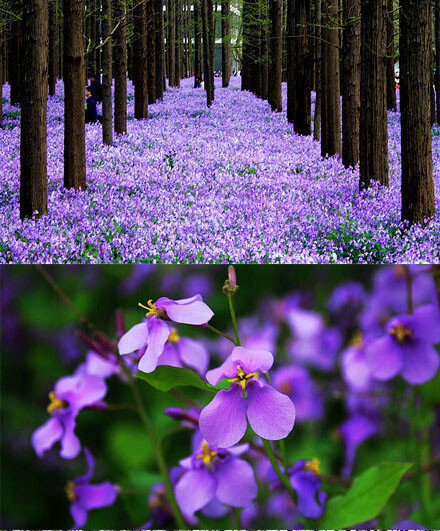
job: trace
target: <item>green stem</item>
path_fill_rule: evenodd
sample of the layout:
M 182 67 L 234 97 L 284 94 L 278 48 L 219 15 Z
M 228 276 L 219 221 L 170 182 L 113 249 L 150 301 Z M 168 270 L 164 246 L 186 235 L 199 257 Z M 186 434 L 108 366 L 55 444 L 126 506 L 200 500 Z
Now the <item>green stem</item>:
M 169 476 L 168 469 L 162 453 L 160 442 L 156 436 L 154 428 L 144 407 L 140 393 L 136 383 L 130 374 L 128 380 L 133 393 L 137 407 L 139 416 L 150 438 L 162 478 L 164 482 L 168 500 L 176 522 L 178 526 L 178 529 L 187 529 L 187 528 L 175 498 L 174 493 Z
M 289 468 L 288 463 L 286 448 L 285 440 L 280 440 L 279 443 L 280 448 L 281 452 L 282 459 L 282 463 L 285 471 L 288 471 Z
M 209 324 L 206 324 L 206 328 L 207 328 L 218 335 L 219 335 L 227 339 L 233 343 L 236 344 L 235 340 L 230 336 L 227 334 L 221 331 Z
M 242 345 L 241 344 L 238 329 L 237 323 L 234 306 L 233 303 L 232 296 L 229 292 L 227 295 L 228 301 L 231 317 L 232 322 L 235 334 L 235 344 L 238 346 Z
M 269 441 L 262 439 L 263 444 L 268 458 L 275 472 L 279 479 L 290 495 L 295 504 L 297 504 L 297 498 L 295 492 L 292 487 L 288 476 L 288 472 L 286 469 L 284 475 L 280 468 Z
M 239 530 L 241 529 L 241 509 L 239 508 L 235 508 L 234 511 L 234 529 Z

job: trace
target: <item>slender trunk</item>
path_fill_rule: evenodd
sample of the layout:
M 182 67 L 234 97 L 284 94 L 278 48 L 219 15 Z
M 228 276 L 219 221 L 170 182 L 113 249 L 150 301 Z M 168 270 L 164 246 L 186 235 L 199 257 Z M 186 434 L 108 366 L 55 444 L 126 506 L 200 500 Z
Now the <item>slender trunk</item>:
M 180 87 L 181 69 L 181 17 L 182 11 L 181 0 L 174 0 L 175 32 L 175 44 L 174 49 L 175 53 L 174 62 L 174 81 L 176 87 Z
M 97 45 L 97 34 L 96 27 L 97 9 L 96 0 L 89 0 L 90 8 L 90 38 L 91 42 L 92 50 L 94 50 Z M 91 51 L 88 55 L 89 73 L 92 74 L 97 75 L 97 70 L 96 61 L 97 51 Z
M 194 89 L 197 85 L 197 80 L 202 80 L 202 61 L 201 59 L 202 55 L 201 32 L 200 4 L 200 0 L 194 0 L 193 22 L 194 28 Z
M 259 40 L 259 0 L 243 0 L 242 20 L 243 28 L 242 74 L 242 90 L 249 90 L 257 94 L 259 87 L 259 65 L 259 53 L 260 49 Z
M 86 189 L 85 137 L 85 120 L 84 87 L 85 70 L 83 40 L 84 5 L 82 0 L 63 0 L 64 25 L 64 90 L 65 94 L 64 107 L 64 122 L 65 126 L 64 145 L 64 184 L 65 188 Z
M 429 107 L 430 91 L 432 31 L 431 0 L 400 0 L 400 46 L 401 110 L 402 158 L 402 220 L 407 220 L 410 224 L 419 223 L 425 224 L 435 213 L 431 136 L 431 129 L 429 115 L 426 111 Z
M 148 99 L 149 103 L 155 103 L 156 99 L 156 53 L 155 49 L 156 39 L 156 21 L 154 0 L 147 0 L 146 6 L 147 24 L 147 67 L 147 73 Z
M 114 105 L 115 109 L 114 126 L 116 134 L 125 134 L 127 130 L 127 61 L 126 38 L 126 26 L 124 21 L 118 28 L 114 35 L 114 62 L 115 70 L 114 74 L 115 80 L 115 98 Z M 115 22 L 122 20 L 126 15 L 126 0 L 116 0 L 115 9 Z
M 211 38 L 210 33 L 210 25 L 208 20 L 209 14 L 209 5 L 210 3 L 212 8 L 212 3 L 207 0 L 201 0 L 201 6 L 203 38 L 203 57 L 204 77 L 204 81 L 207 98 L 207 106 L 210 107 L 213 101 L 212 96 L 211 84 L 213 84 L 213 73 L 211 73 L 211 47 L 210 42 Z M 212 9 L 211 11 L 211 18 L 212 16 Z
M 155 0 L 155 12 L 156 22 L 155 26 L 156 30 L 156 40 L 155 44 L 156 62 L 155 60 L 156 68 L 156 99 L 162 99 L 165 88 L 165 72 L 164 49 L 164 31 L 163 8 L 163 4 L 162 0 Z
M 209 45 L 210 56 L 209 60 L 210 70 L 210 85 L 209 83 L 211 94 L 211 102 L 215 101 L 214 100 L 214 71 L 215 49 L 215 39 L 216 33 L 215 18 L 214 13 L 213 0 L 207 0 L 208 19 L 209 29 Z
M 294 118 L 294 131 L 301 135 L 311 135 L 311 77 L 312 67 L 310 43 L 310 0 L 295 0 L 297 29 L 295 41 L 297 66 L 296 64 L 297 79 L 295 87 L 296 89 L 296 112 Z
M 355 167 L 359 161 L 360 139 L 360 82 L 361 78 L 360 61 L 360 50 L 361 42 L 360 38 L 361 26 L 360 20 L 361 4 L 361 0 L 343 0 L 343 28 L 342 65 L 342 141 L 342 161 L 345 167 Z
M 435 68 L 436 72 L 435 75 L 435 82 L 437 114 L 437 124 L 440 124 L 440 0 L 434 0 L 435 26 Z
M 49 96 L 55 96 L 57 73 L 57 0 L 49 0 L 48 9 L 49 7 L 49 41 L 48 64 L 48 74 Z
M 386 95 L 386 70 L 385 66 L 386 38 L 386 27 L 385 23 L 386 11 L 386 0 L 362 0 L 361 15 L 361 108 L 360 119 L 362 126 L 360 130 L 360 189 L 368 187 L 373 180 L 379 181 L 381 185 L 388 186 L 389 180 L 388 171 L 387 120 Z
M 36 210 L 39 216 L 47 214 L 47 121 L 46 117 L 47 99 L 47 64 L 48 42 L 48 11 L 47 0 L 29 0 L 23 4 L 23 15 L 22 19 L 23 39 L 21 81 L 22 90 L 21 100 L 20 181 L 20 219 L 31 217 Z
M 148 101 L 147 78 L 147 65 L 146 34 L 146 8 L 145 3 L 139 3 L 134 10 L 134 27 L 133 50 L 134 74 L 135 96 L 135 119 L 144 119 L 148 117 Z
M 321 5 L 321 0 L 316 0 L 315 7 L 314 20 L 315 28 L 314 32 L 315 38 L 315 78 L 316 94 L 314 120 L 314 129 L 313 134 L 314 140 L 318 141 L 320 140 L 321 126 L 321 104 L 322 100 L 321 79 Z
M 0 127 L 3 121 L 3 87 L 5 75 L 4 74 L 4 41 L 5 43 L 4 34 L 4 29 L 0 25 Z
M 296 52 L 295 37 L 296 33 L 295 6 L 295 0 L 288 0 L 287 11 L 286 34 L 287 60 L 287 118 L 289 123 L 293 123 L 296 112 L 296 83 L 297 79 L 296 74 Z
M 112 145 L 113 141 L 112 114 L 112 38 L 108 37 L 103 47 L 102 55 L 103 77 L 102 89 L 103 95 L 102 111 L 103 111 L 102 121 L 103 139 L 104 144 L 108 145 Z M 111 6 L 110 1 L 112 0 L 101 0 L 102 4 L 102 28 L 104 36 L 110 36 L 112 29 Z
M 230 77 L 231 73 L 231 67 L 230 48 L 231 44 L 230 27 L 230 0 L 222 0 L 221 3 L 222 27 L 222 86 L 225 88 L 229 86 Z
M 337 0 L 323 0 L 322 9 L 322 51 L 321 68 L 322 76 L 321 80 L 322 86 L 322 126 L 321 149 L 322 156 L 340 154 L 342 150 L 341 143 L 340 96 L 339 45 L 339 6 Z
M 262 0 L 262 17 L 261 40 L 261 95 L 262 99 L 268 100 L 269 94 L 269 68 L 270 54 L 270 34 L 271 30 L 269 12 L 269 2 L 266 0 Z M 283 42 L 282 35 L 281 36 L 281 47 Z M 281 68 L 282 66 L 282 59 L 281 61 Z
M 387 49 L 386 56 L 387 54 L 386 64 L 387 86 L 387 108 L 390 110 L 397 111 L 394 65 L 395 63 L 394 34 L 394 0 L 387 0 L 387 17 L 386 21 L 387 35 Z
M 168 68 L 169 86 L 176 86 L 175 73 L 175 60 L 176 56 L 175 52 L 176 40 L 176 27 L 175 4 L 176 0 L 168 0 L 167 5 L 168 9 L 167 10 L 168 38 L 167 46 L 168 54 Z
M 272 111 L 282 112 L 281 84 L 282 80 L 282 0 L 272 0 L 270 4 L 270 18 L 271 24 L 270 47 L 270 82 L 268 88 L 268 101 L 271 106 Z
M 8 61 L 8 78 L 10 86 L 10 101 L 11 105 L 16 106 L 20 104 L 20 95 L 21 91 L 20 74 L 22 36 L 22 24 L 21 20 L 14 20 L 10 26 L 9 48 Z M 17 4 L 16 8 L 18 11 L 19 7 Z

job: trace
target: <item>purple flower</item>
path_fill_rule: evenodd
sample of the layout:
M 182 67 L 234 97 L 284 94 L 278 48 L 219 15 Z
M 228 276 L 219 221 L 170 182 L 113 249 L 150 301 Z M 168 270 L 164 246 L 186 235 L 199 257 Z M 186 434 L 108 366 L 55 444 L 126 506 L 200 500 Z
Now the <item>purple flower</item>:
M 166 495 L 166 490 L 164 484 L 160 483 L 156 483 L 152 488 L 148 498 L 148 504 L 150 508 L 150 520 L 141 526 L 139 529 L 151 529 L 166 528 L 170 527 L 173 521 L 173 514 L 168 502 Z
M 274 440 L 283 439 L 289 434 L 293 427 L 295 419 L 295 408 L 289 397 L 278 392 L 263 379 L 259 374 L 268 372 L 273 363 L 273 357 L 270 352 L 262 350 L 252 350 L 241 347 L 235 347 L 230 355 L 221 366 L 207 373 L 206 378 L 212 385 L 216 385 L 226 377 L 233 383 L 228 390 L 220 390 L 211 402 L 202 411 L 200 417 L 200 429 L 203 435 L 209 443 L 222 447 L 228 447 L 238 442 L 244 436 L 247 426 L 246 416 L 254 431 L 264 439 Z
M 291 398 L 295 405 L 297 420 L 314 420 L 320 418 L 323 412 L 323 408 L 322 399 L 316 386 L 306 368 L 298 366 L 285 366 L 273 371 L 271 379 L 273 384 L 277 389 Z
M 350 346 L 343 351 L 341 359 L 341 366 L 344 380 L 348 385 L 352 391 L 359 392 L 365 392 L 369 390 L 371 382 L 371 372 L 367 361 L 364 341 L 361 335 L 357 335 Z
M 107 387 L 103 378 L 87 372 L 86 364 L 81 364 L 73 375 L 61 378 L 56 384 L 54 390 L 49 393 L 50 403 L 47 410 L 51 415 L 50 419 L 32 433 L 32 443 L 36 453 L 40 457 L 58 441 L 62 442 L 60 456 L 69 459 L 74 458 L 80 453 L 81 445 L 74 432 L 76 415 L 84 408 L 98 403 L 106 395 Z
M 179 336 L 165 321 L 173 321 L 179 323 L 200 326 L 205 324 L 213 317 L 213 312 L 202 300 L 200 294 L 190 298 L 174 301 L 165 297 L 159 298 L 154 305 L 150 299 L 147 307 L 142 306 L 147 309 L 146 320 L 134 326 L 121 337 L 118 345 L 120 354 L 127 354 L 140 350 L 141 356 L 138 367 L 141 372 L 149 373 L 155 370 L 158 364 L 179 366 L 183 363 L 201 372 L 206 370 L 208 362 L 206 350 L 193 340 L 185 338 L 179 347 L 174 349 L 170 346 L 165 353 L 165 343 L 177 343 Z M 163 354 L 165 356 L 161 362 L 158 360 Z
M 298 502 L 297 506 L 299 511 L 306 517 L 315 519 L 321 517 L 324 511 L 327 494 L 321 490 L 322 482 L 320 477 L 319 460 L 315 458 L 309 461 L 303 460 L 296 462 L 289 472 L 290 481 L 293 488 L 296 492 L 298 497 Z
M 237 446 L 227 449 L 209 445 L 205 440 L 197 451 L 191 456 L 179 462 L 184 472 L 175 485 L 175 493 L 177 502 L 183 513 L 189 520 L 193 519 L 195 512 L 201 509 L 212 517 L 222 516 L 226 511 L 225 505 L 235 507 L 247 507 L 257 495 L 257 486 L 252 468 L 248 463 L 237 457 L 249 449 L 247 444 Z
M 108 506 L 114 503 L 119 492 L 119 487 L 108 482 L 97 484 L 90 484 L 89 482 L 93 474 L 94 466 L 94 458 L 88 449 L 84 448 L 88 465 L 88 469 L 87 473 L 69 482 L 66 487 L 67 496 L 71 504 L 70 511 L 75 524 L 75 528 L 81 528 L 85 526 L 87 519 L 88 510 Z
M 426 529 L 427 528 L 411 520 L 401 520 L 396 526 L 391 529 L 396 530 L 419 530 L 421 531 Z
M 439 365 L 439 356 L 433 345 L 440 342 L 440 311 L 435 305 L 426 305 L 416 308 L 413 315 L 405 314 L 392 318 L 387 325 L 387 334 L 374 340 L 367 348 L 366 353 L 368 362 L 373 375 L 377 380 L 388 380 L 400 373 L 409 384 L 421 384 L 427 382 L 435 376 Z

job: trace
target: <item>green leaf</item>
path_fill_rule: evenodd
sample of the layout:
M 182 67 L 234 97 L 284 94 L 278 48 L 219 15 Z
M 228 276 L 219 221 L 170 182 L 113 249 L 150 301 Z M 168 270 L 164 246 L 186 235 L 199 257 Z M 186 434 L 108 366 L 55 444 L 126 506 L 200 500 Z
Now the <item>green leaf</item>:
M 230 384 L 224 380 L 215 386 L 204 382 L 197 373 L 189 369 L 162 365 L 156 368 L 154 372 L 150 373 L 137 372 L 134 376 L 145 381 L 158 390 L 166 392 L 177 387 L 192 387 L 213 393 L 216 393 L 218 390 L 227 388 Z
M 355 479 L 352 486 L 345 495 L 331 498 L 326 507 L 325 515 L 319 520 L 318 529 L 340 529 L 350 527 L 374 518 L 381 512 L 396 489 L 405 473 L 414 464 L 403 462 L 382 462 L 368 469 Z

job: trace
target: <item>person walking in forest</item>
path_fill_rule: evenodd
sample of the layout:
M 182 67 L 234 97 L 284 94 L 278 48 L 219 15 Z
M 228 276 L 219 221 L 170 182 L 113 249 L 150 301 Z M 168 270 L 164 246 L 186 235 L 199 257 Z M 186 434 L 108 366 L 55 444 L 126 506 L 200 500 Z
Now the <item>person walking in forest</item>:
M 92 94 L 92 87 L 88 86 L 85 91 L 86 101 L 85 119 L 85 123 L 96 123 L 98 120 L 96 104 L 96 100 Z
M 102 94 L 102 86 L 98 75 L 92 74 L 90 77 L 90 83 L 91 91 L 92 95 L 96 102 L 102 102 L 103 97 Z

